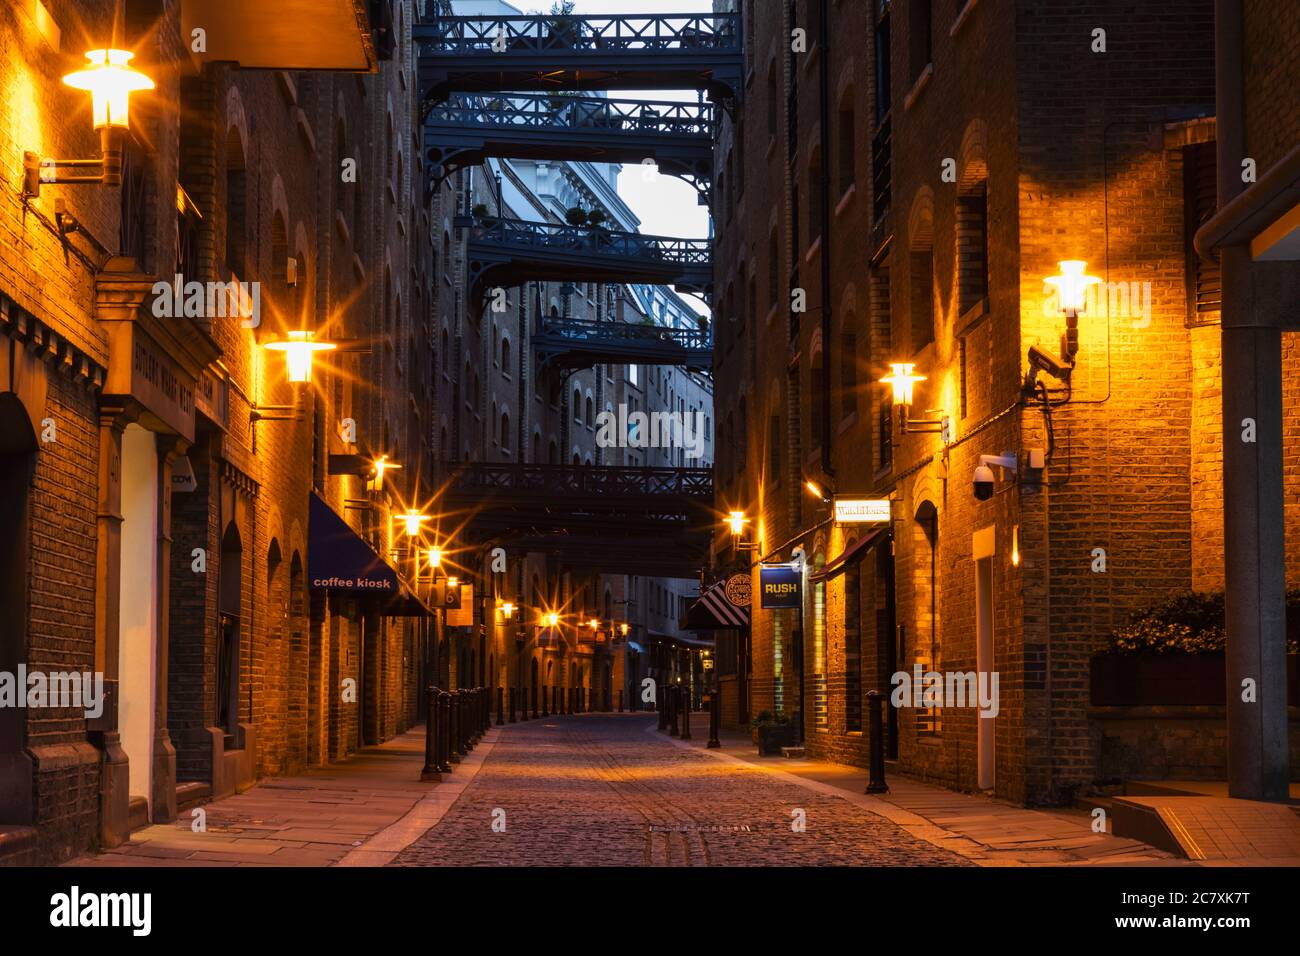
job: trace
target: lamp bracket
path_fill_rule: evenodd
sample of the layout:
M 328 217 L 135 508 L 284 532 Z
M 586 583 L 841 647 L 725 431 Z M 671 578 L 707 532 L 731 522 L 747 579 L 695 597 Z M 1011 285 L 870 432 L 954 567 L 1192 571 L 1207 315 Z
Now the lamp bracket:
M 979 459 L 979 464 L 983 466 L 994 466 L 1006 469 L 1012 472 L 1018 472 L 1018 460 L 1016 455 L 1010 452 L 1005 452 L 1002 456 L 982 454 Z

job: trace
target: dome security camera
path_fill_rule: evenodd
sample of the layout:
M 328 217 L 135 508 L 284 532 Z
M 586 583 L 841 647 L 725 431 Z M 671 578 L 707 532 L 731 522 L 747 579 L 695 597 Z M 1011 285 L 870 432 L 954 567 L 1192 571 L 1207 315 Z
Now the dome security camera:
M 986 465 L 982 464 L 975 469 L 973 479 L 973 488 L 976 499 L 980 501 L 987 501 L 993 496 L 995 477 L 991 468 Z

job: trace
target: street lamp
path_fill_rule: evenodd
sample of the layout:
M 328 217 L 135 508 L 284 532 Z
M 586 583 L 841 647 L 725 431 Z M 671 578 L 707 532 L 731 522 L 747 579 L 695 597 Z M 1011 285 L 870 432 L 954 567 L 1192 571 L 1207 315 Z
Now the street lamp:
M 756 550 L 758 546 L 757 542 L 747 542 L 743 540 L 744 529 L 749 520 L 743 511 L 730 511 L 726 522 L 729 528 L 733 541 L 733 548 L 738 551 L 751 551 Z
M 818 499 L 824 504 L 830 504 L 834 497 L 830 494 L 817 483 L 808 479 L 805 483 L 805 487 L 814 497 Z
M 1087 308 L 1087 295 L 1089 288 L 1101 282 L 1100 278 L 1086 274 L 1087 263 L 1083 260 L 1063 260 L 1058 263 L 1059 274 L 1045 277 L 1044 282 L 1056 289 L 1058 310 L 1066 316 L 1066 329 L 1062 339 L 1062 360 L 1057 360 L 1036 346 L 1030 349 L 1031 364 L 1060 378 L 1067 377 L 1078 351 L 1078 316 Z
M 291 383 L 306 383 L 311 382 L 314 354 L 319 351 L 333 350 L 338 347 L 334 343 L 314 340 L 314 332 L 299 330 L 288 332 L 288 339 L 267 342 L 265 347 L 270 350 L 285 352 L 287 380 Z
M 890 363 L 891 373 L 881 378 L 881 382 L 892 386 L 894 404 L 901 433 L 941 433 L 946 430 L 947 418 L 913 420 L 910 416 L 915 384 L 926 380 L 926 376 L 915 373 L 915 363 Z
M 101 135 L 101 158 L 76 160 L 43 159 L 31 151 L 24 151 L 24 197 L 38 197 L 41 184 L 97 184 L 117 187 L 121 184 L 122 168 L 121 134 L 129 128 L 129 101 L 131 93 L 154 89 L 156 83 L 149 77 L 128 65 L 134 53 L 113 47 L 86 51 L 87 65 L 63 77 L 65 85 L 91 93 L 93 126 Z M 71 168 L 94 171 L 84 173 L 62 174 L 59 168 Z
M 500 607 L 501 613 L 504 620 L 509 621 L 513 616 L 515 609 L 515 605 L 511 602 L 508 601 L 501 604 Z
M 382 491 L 382 487 L 384 474 L 388 471 L 402 469 L 401 465 L 395 462 L 389 461 L 388 455 L 383 455 L 373 461 L 373 487 L 376 492 Z
M 404 523 L 405 531 L 408 536 L 414 537 L 419 535 L 421 531 L 421 524 L 431 519 L 427 516 L 422 514 L 417 511 L 410 510 L 396 517 Z

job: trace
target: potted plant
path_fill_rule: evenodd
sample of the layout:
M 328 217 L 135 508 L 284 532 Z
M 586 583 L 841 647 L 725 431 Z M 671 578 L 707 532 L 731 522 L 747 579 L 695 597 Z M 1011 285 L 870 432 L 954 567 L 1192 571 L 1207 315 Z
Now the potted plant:
M 575 0 L 555 0 L 550 11 L 550 18 L 546 21 L 547 31 L 547 47 L 555 49 L 575 49 L 584 31 L 580 17 L 574 16 Z
M 588 213 L 580 207 L 575 206 L 566 210 L 565 217 L 567 223 L 572 226 L 578 227 L 587 225 L 588 221 Z
M 761 756 L 781 756 L 782 748 L 797 746 L 797 725 L 786 715 L 762 711 L 754 719 L 751 725 Z
M 1187 592 L 1134 614 L 1129 622 L 1112 633 L 1107 647 L 1090 661 L 1090 701 L 1095 706 L 1223 706 L 1226 700 L 1224 592 Z M 1300 628 L 1300 590 L 1287 594 L 1287 695 L 1293 704 L 1300 701 L 1297 685 L 1297 647 Z
M 605 224 L 608 219 L 607 214 L 602 210 L 598 209 L 594 209 L 586 214 L 586 222 L 590 227 L 598 229 L 606 229 Z

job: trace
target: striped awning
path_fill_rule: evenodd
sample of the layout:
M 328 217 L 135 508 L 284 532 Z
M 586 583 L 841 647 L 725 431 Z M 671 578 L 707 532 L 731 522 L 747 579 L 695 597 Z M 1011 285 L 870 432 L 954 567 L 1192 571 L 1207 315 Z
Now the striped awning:
M 748 609 L 736 607 L 725 597 L 724 582 L 717 582 L 706 589 L 690 607 L 681 625 L 683 629 L 693 631 L 744 628 L 750 626 L 750 613 Z

